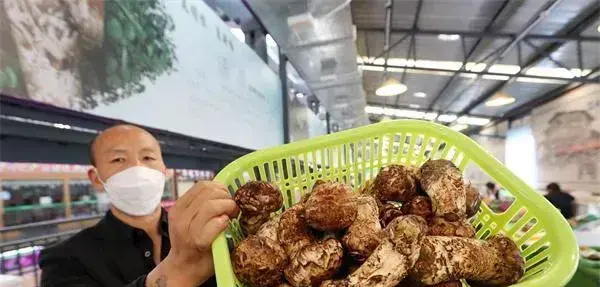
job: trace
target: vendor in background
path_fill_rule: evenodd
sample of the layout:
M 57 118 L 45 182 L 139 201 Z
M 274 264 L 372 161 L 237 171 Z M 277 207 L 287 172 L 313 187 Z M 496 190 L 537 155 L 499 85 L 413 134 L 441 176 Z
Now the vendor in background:
M 557 183 L 553 182 L 553 183 L 548 184 L 546 188 L 548 193 L 545 196 L 547 200 L 560 210 L 561 214 L 567 219 L 572 218 L 575 214 L 575 210 L 574 197 L 567 193 L 563 191 Z
M 500 200 L 500 191 L 496 184 L 492 182 L 487 182 L 486 185 L 486 196 L 489 198 L 497 200 Z

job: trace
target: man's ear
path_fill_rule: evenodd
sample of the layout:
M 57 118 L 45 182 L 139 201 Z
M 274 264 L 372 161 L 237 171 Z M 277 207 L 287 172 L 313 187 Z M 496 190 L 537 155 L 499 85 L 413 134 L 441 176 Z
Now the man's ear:
M 93 167 L 89 169 L 87 173 L 89 179 L 93 187 L 99 192 L 104 192 L 104 188 L 102 183 L 99 177 L 97 169 L 94 167 Z

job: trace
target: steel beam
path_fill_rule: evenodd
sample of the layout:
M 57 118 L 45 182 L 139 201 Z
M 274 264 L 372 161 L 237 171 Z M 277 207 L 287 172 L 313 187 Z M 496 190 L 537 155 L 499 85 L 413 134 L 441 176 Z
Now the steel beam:
M 503 89 L 509 81 L 510 82 L 514 77 L 519 77 L 524 71 L 538 63 L 540 60 L 545 58 L 543 54 L 550 54 L 558 50 L 565 43 L 553 43 L 545 45 L 541 49 L 544 53 L 536 53 L 527 60 L 524 67 L 521 67 L 521 71 L 516 75 L 512 76 L 507 80 L 493 87 L 488 92 L 474 100 L 461 111 L 461 114 L 468 114 L 473 109 Z M 591 4 L 578 15 L 573 18 L 574 20 L 570 22 L 556 34 L 562 35 L 563 34 L 573 35 L 572 34 L 576 35 L 580 33 L 593 23 L 595 23 L 600 12 L 600 2 L 596 2 Z M 577 78 L 584 81 L 569 81 L 572 82 L 585 82 L 598 83 L 597 80 L 592 80 L 585 78 Z
M 537 13 L 535 18 L 517 35 L 503 51 L 498 57 L 490 62 L 494 63 L 497 59 L 503 59 L 507 54 L 509 52 L 526 36 L 540 23 L 564 0 L 555 0 L 548 4 L 547 4 L 545 8 L 541 11 Z
M 463 49 L 464 56 L 462 65 L 461 70 L 465 70 L 465 65 L 471 58 L 474 54 L 483 39 L 479 37 L 475 43 L 468 52 L 465 52 L 465 38 L 461 36 L 461 42 Z M 449 87 L 459 74 L 458 70 L 444 85 L 438 93 L 433 99 L 429 105 L 429 108 L 432 108 L 443 95 Z M 496 12 L 492 18 L 484 28 L 483 31 L 485 33 L 489 32 L 493 26 L 499 16 L 508 5 L 510 0 L 505 0 L 501 6 Z
M 569 67 L 558 60 L 557 60 L 549 53 L 545 50 L 538 46 L 534 44 L 530 41 L 526 39 L 526 40 L 523 41 L 529 46 L 536 52 L 543 55 L 546 58 L 552 62 L 559 67 L 567 69 L 571 69 Z
M 384 50 L 375 57 L 373 58 L 375 59 L 379 58 L 384 55 L 386 55 L 393 49 L 400 44 L 411 35 L 407 34 L 400 39 L 395 42 L 386 49 L 385 47 Z M 366 37 L 369 34 L 365 34 L 365 39 Z M 369 57 L 368 52 L 367 53 L 367 57 Z M 368 39 L 367 40 L 368 42 Z
M 413 18 L 412 28 L 413 30 L 418 28 L 419 21 L 421 14 L 423 2 L 423 0 L 418 0 L 417 5 L 414 20 Z M 406 59 L 409 59 L 412 50 L 416 50 L 415 37 L 413 34 L 410 39 L 408 53 L 407 51 Z M 406 74 L 404 70 L 401 76 L 401 82 L 404 83 Z M 395 105 L 397 105 L 399 101 L 401 95 L 397 95 L 395 101 Z M 415 56 L 417 51 L 413 51 Z M 387 65 L 387 57 L 386 59 L 386 67 Z M 413 58 L 414 59 L 417 57 Z
M 444 30 L 422 29 L 398 28 L 392 28 L 392 34 L 407 34 L 417 36 L 437 36 L 441 34 L 455 34 L 467 38 L 479 38 L 498 39 L 511 40 L 518 36 L 514 33 L 490 32 L 464 31 L 465 30 Z M 600 36 L 587 36 L 572 34 L 557 33 L 556 35 L 534 34 L 530 34 L 524 37 L 524 39 L 535 40 L 544 40 L 552 42 L 565 42 L 572 41 L 595 42 L 600 42 Z M 378 27 L 357 27 L 357 31 L 370 32 L 377 32 L 382 33 L 385 29 Z

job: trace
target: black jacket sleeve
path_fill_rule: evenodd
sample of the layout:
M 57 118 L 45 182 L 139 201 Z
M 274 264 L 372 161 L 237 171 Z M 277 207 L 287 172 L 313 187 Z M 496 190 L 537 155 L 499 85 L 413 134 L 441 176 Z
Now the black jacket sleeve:
M 102 287 L 104 286 L 87 273 L 83 265 L 75 258 L 67 256 L 63 256 L 46 252 L 42 252 L 40 267 L 42 269 L 41 284 L 42 287 Z M 145 287 L 146 275 L 144 275 L 125 285 L 125 287 Z

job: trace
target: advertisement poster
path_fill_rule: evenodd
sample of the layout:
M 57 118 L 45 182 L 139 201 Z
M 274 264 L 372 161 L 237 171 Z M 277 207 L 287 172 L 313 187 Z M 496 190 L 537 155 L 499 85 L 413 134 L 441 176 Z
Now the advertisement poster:
M 180 0 L 109 1 L 99 0 L 64 1 L 59 0 L 3 0 L 0 4 L 0 91 L 4 94 L 93 114 L 114 118 L 197 137 L 255 149 L 281 144 L 283 139 L 281 92 L 278 76 L 248 47 L 234 36 L 227 25 L 202 1 Z
M 544 184 L 555 181 L 560 182 L 574 189 L 597 191 L 600 184 L 600 85 L 587 85 L 533 111 L 532 116 L 533 131 L 536 142 L 540 182 Z

